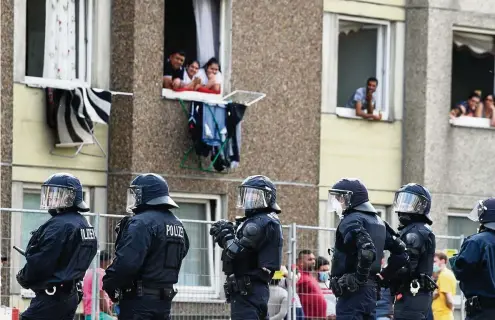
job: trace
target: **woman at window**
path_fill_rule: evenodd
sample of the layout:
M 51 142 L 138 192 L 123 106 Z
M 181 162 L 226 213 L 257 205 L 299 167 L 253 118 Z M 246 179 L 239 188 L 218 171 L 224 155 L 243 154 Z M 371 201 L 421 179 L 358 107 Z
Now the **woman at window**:
M 198 71 L 197 77 L 201 79 L 201 87 L 199 91 L 219 94 L 221 91 L 222 80 L 222 76 L 219 63 L 217 59 L 213 57 Z
M 494 110 L 495 110 L 494 98 L 493 94 L 488 94 L 485 98 L 483 102 L 483 111 L 482 116 L 491 120 L 490 123 L 491 126 L 495 126 L 495 114 Z
M 201 79 L 197 77 L 198 72 L 199 68 L 199 63 L 197 60 L 193 60 L 188 62 L 185 69 L 184 70 L 183 79 L 181 83 L 181 88 L 187 89 L 190 90 L 197 90 L 201 85 Z

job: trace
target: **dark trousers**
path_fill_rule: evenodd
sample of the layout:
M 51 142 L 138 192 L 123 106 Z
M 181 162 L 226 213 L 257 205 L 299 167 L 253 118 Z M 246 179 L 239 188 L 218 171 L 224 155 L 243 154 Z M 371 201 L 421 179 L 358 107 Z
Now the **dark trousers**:
M 471 313 L 466 316 L 465 320 L 491 320 L 495 319 L 495 308 L 491 308 L 489 309 L 484 309 L 471 314 Z
M 358 291 L 351 293 L 346 293 L 341 297 L 338 298 L 336 306 L 336 315 L 338 320 L 374 320 L 375 318 L 377 297 L 377 285 L 373 283 L 369 283 L 360 287 Z
M 122 299 L 119 303 L 120 312 L 118 318 L 120 320 L 170 320 L 171 305 L 172 301 L 162 300 L 159 296 L 147 295 L 138 297 L 134 297 L 131 299 Z
M 78 298 L 75 291 L 71 293 L 57 293 L 52 296 L 47 295 L 43 293 L 37 294 L 35 298 L 33 298 L 27 310 L 22 313 L 21 320 L 51 320 L 55 319 L 64 320 L 73 320 L 74 318 L 78 303 Z
M 268 285 L 257 283 L 252 283 L 252 292 L 247 295 L 241 295 L 239 292 L 231 293 L 231 320 L 240 320 L 244 319 L 249 320 L 269 320 L 267 307 L 269 298 L 269 289 Z
M 394 320 L 423 320 L 427 319 L 430 309 L 431 309 L 432 299 L 431 293 L 419 292 L 414 296 L 410 293 L 403 294 L 401 298 L 395 302 L 394 309 Z

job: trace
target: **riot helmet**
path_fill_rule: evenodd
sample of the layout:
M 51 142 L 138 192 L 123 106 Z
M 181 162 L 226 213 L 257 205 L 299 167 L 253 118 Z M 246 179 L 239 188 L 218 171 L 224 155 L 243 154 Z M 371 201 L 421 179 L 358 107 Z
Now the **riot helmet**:
M 469 219 L 473 221 L 478 222 L 483 226 L 488 229 L 495 230 L 495 198 L 489 198 L 485 200 L 479 200 L 478 202 L 468 216 Z
M 253 175 L 255 176 L 250 176 L 245 179 L 238 188 L 237 208 L 246 210 L 245 211 L 246 216 L 259 212 L 265 212 L 274 211 L 279 214 L 282 211 L 276 202 L 276 188 L 272 181 L 268 177 L 260 175 Z
M 405 184 L 396 192 L 393 204 L 394 210 L 398 215 L 399 221 L 403 226 L 413 222 L 425 222 L 431 225 L 432 221 L 430 216 L 431 200 L 431 195 L 427 188 L 419 184 L 413 183 Z
M 376 210 L 369 201 L 368 192 L 366 187 L 359 179 L 349 178 L 343 178 L 333 185 L 328 194 L 327 209 L 327 213 L 335 212 L 341 218 L 345 215 L 353 211 L 358 211 L 372 213 L 376 214 Z
M 142 174 L 133 179 L 128 188 L 127 197 L 127 212 L 134 212 L 135 213 L 148 206 L 165 206 L 168 208 L 180 208 L 171 198 L 169 194 L 169 187 L 167 181 L 162 176 L 152 173 L 145 173 L 147 174 Z
M 48 210 L 50 214 L 66 211 L 73 209 L 80 212 L 87 212 L 90 210 L 88 205 L 84 202 L 82 186 L 79 179 L 71 174 L 67 173 L 56 173 L 47 178 L 47 179 L 42 185 L 41 190 L 40 209 L 44 210 Z

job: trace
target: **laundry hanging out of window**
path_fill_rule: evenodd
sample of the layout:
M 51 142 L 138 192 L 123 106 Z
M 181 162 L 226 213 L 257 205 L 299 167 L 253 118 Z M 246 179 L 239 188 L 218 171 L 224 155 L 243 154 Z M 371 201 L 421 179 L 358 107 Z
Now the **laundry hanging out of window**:
M 190 133 L 194 144 L 196 155 L 206 157 L 210 156 L 212 160 L 219 154 L 220 154 L 212 166 L 219 172 L 229 168 L 233 169 L 238 167 L 240 160 L 241 134 L 241 123 L 246 109 L 246 105 L 235 103 L 228 103 L 224 105 L 210 104 L 201 102 L 191 101 L 190 117 L 188 123 Z

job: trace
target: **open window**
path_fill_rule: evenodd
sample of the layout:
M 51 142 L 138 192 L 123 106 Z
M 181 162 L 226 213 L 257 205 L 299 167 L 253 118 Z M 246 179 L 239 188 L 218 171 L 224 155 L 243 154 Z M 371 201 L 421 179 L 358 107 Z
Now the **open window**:
M 493 94 L 495 91 L 494 71 L 495 67 L 495 56 L 494 35 L 481 33 L 471 30 L 466 31 L 462 30 L 454 30 L 453 37 L 452 62 L 451 112 L 451 123 L 455 125 L 474 127 L 489 128 L 495 126 L 495 113 L 491 108 L 494 99 Z M 475 92 L 479 93 L 481 97 L 474 99 L 469 99 L 470 95 Z
M 93 0 L 56 1 L 28 0 L 16 0 L 16 80 L 34 86 L 66 88 L 70 87 L 87 85 L 91 78 L 92 23 L 86 23 L 93 20 Z
M 338 49 L 337 102 L 336 114 L 346 117 L 356 117 L 355 104 L 352 100 L 357 90 L 366 90 L 368 78 L 376 78 L 378 81 L 375 92 L 372 97 L 375 105 L 374 115 L 381 112 L 383 121 L 388 119 L 390 99 L 389 95 L 390 61 L 390 44 L 391 38 L 390 23 L 386 21 L 360 18 L 338 16 Z M 363 97 L 365 98 L 367 91 L 363 91 Z M 366 112 L 364 106 L 362 111 Z
M 230 48 L 230 24 L 231 0 L 165 0 L 164 45 L 163 90 L 163 96 L 170 99 L 178 99 L 199 101 L 204 100 L 219 100 L 228 90 L 227 86 L 230 66 L 229 56 Z

